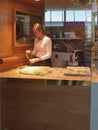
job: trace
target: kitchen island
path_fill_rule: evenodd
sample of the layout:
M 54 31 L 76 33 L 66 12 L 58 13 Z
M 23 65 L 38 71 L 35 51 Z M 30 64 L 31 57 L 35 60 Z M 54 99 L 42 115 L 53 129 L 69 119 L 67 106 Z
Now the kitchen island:
M 1 125 L 2 129 L 7 128 L 7 129 L 20 130 L 26 130 L 30 129 L 35 130 L 67 130 L 90 130 L 90 99 L 91 87 L 89 86 L 81 86 L 79 85 L 77 86 L 57 84 L 46 84 L 47 79 L 48 80 L 54 80 L 59 81 L 63 80 L 86 81 L 91 82 L 91 76 L 71 76 L 65 75 L 66 71 L 66 68 L 52 68 L 52 72 L 45 76 L 26 75 L 22 74 L 19 73 L 19 68 L 14 68 L 16 69 L 9 70 L 5 72 L 1 72 L 0 74 L 1 80 L 0 84 L 1 102 Z
M 66 68 L 57 67 L 56 69 L 56 67 L 52 67 L 51 70 L 52 72 L 44 76 L 36 75 L 29 74 L 29 75 L 19 73 L 19 70 L 23 67 L 18 67 L 20 68 L 16 68 L 11 70 L 5 71 L 0 73 L 0 77 L 3 78 L 16 78 L 20 79 L 18 78 L 27 79 L 35 79 L 50 80 L 70 80 L 85 81 L 91 81 L 91 75 L 82 75 L 81 77 L 81 74 L 79 75 L 80 74 L 76 75 L 70 75 L 66 74 Z

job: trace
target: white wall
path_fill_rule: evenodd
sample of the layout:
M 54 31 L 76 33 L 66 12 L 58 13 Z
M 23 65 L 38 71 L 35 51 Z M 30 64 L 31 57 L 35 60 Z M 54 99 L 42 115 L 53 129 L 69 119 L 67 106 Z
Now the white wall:
M 92 85 L 91 90 L 91 111 L 90 124 L 90 130 L 98 130 L 98 83 L 92 83 L 91 87 Z

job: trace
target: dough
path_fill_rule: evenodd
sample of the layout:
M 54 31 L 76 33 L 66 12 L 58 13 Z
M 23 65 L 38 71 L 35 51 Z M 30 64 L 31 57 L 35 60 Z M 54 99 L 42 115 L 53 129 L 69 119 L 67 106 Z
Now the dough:
M 90 69 L 89 67 L 85 67 L 81 66 L 82 67 L 67 67 L 66 69 L 66 73 L 69 74 L 73 74 L 86 75 L 90 75 L 91 74 Z
M 21 68 L 19 71 L 19 73 L 23 74 L 36 75 L 44 76 L 50 73 L 51 73 L 51 68 L 49 67 L 45 67 L 41 66 L 43 67 L 39 67 L 33 66 L 35 67 L 31 66 L 26 66 L 28 67 Z

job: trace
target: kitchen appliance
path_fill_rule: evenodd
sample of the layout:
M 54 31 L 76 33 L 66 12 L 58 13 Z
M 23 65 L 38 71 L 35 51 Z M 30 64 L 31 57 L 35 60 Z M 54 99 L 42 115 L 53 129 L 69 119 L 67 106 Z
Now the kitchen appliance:
M 75 32 L 64 32 L 64 34 L 65 38 L 74 39 L 76 35 L 75 36 Z
M 52 62 L 52 66 L 55 67 L 66 67 L 67 66 L 70 59 L 70 55 L 73 55 L 73 53 L 59 52 L 54 52 L 56 51 L 52 52 L 52 59 L 51 57 Z
M 74 50 L 74 51 L 73 55 L 70 56 L 69 65 L 76 66 L 83 66 L 84 64 L 83 50 Z
M 55 50 L 52 54 L 52 59 L 51 57 L 52 62 L 52 66 L 55 67 L 65 67 L 69 65 L 72 66 L 83 66 L 84 65 L 83 50 L 73 50 L 75 51 L 71 53 L 69 52 L 55 52 Z

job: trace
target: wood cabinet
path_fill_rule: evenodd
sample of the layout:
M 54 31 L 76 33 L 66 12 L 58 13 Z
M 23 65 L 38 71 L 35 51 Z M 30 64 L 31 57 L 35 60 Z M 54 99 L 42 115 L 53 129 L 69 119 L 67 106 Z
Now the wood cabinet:
M 17 80 L 13 79 L 13 80 L 6 81 L 5 84 L 3 81 L 0 85 L 1 87 L 2 99 L 1 101 L 2 105 L 1 110 L 2 114 L 1 121 L 0 125 L 2 125 L 2 129 L 6 128 L 10 130 L 11 129 L 16 130 L 26 130 L 30 129 L 37 130 L 45 130 L 43 129 L 52 130 L 81 130 L 89 130 L 90 128 L 90 87 L 88 86 L 84 87 L 78 86 L 67 86 L 47 85 L 41 84 L 40 80 L 37 80 L 35 83 L 34 80 L 28 80 L 24 79 L 20 81 L 18 78 Z

